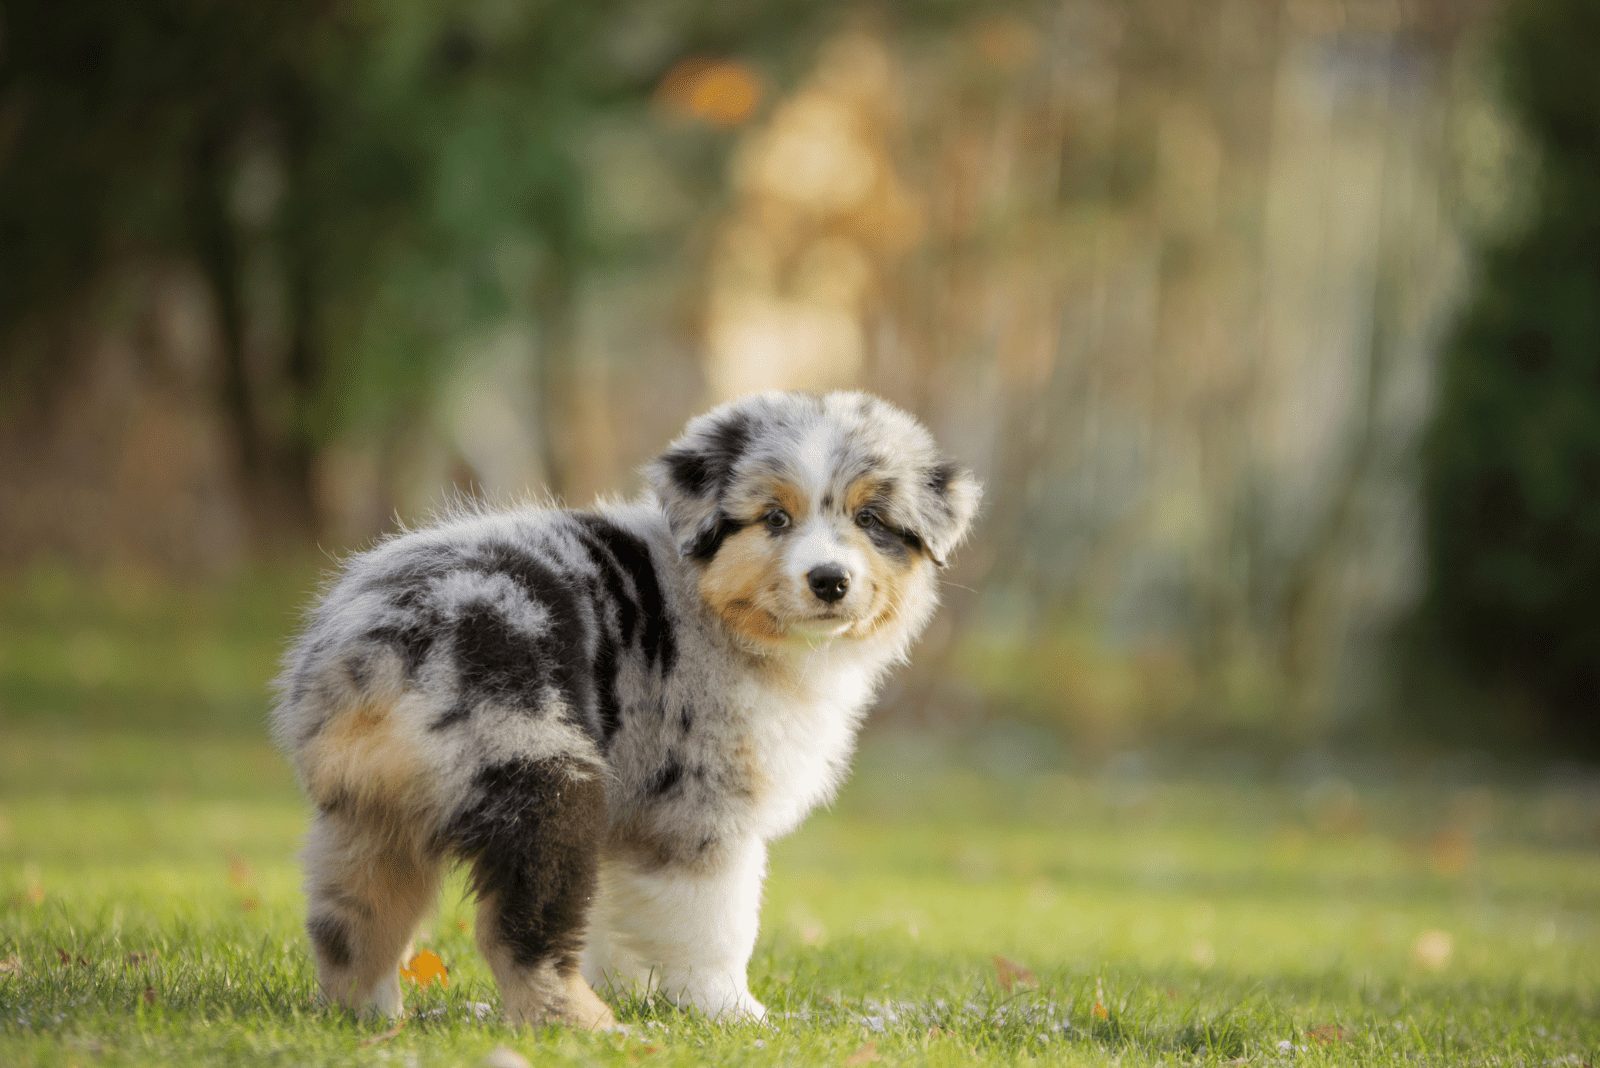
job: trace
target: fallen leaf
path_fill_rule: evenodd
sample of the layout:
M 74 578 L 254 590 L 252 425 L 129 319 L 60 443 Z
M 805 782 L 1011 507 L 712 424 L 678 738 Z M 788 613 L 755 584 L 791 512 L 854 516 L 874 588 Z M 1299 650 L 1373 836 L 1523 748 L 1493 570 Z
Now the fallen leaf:
M 448 974 L 439 956 L 431 950 L 424 949 L 415 954 L 407 963 L 400 968 L 400 977 L 411 980 L 424 989 L 437 977 L 443 987 L 448 987 Z
M 125 957 L 125 964 L 128 966 L 137 966 L 142 965 L 156 958 L 159 954 L 154 951 L 135 951 L 128 953 Z
M 152 1006 L 156 1004 L 157 998 L 155 989 L 151 986 L 147 986 L 144 990 L 142 996 L 143 1003 L 147 1006 Z
M 368 1047 L 388 1041 L 400 1034 L 404 1025 L 404 1019 L 400 1018 L 389 1029 L 381 1033 L 362 1040 L 359 1045 L 363 1047 Z
M 1000 955 L 994 955 L 992 959 L 996 972 L 997 982 L 1003 992 L 1010 993 L 1015 987 L 1036 988 L 1038 983 L 1034 973 L 1024 965 Z
M 1109 1020 L 1109 1011 L 1104 1002 L 1103 979 L 1097 978 L 1096 985 L 1095 999 L 1091 1011 L 1091 1016 L 1098 1020 Z
M 247 895 L 240 900 L 239 905 L 242 911 L 248 912 L 252 912 L 259 908 L 259 901 L 254 895 Z
M 1326 1045 L 1344 1042 L 1349 1038 L 1349 1032 L 1340 1025 L 1333 1024 L 1316 1027 L 1307 1031 L 1308 1037 L 1320 1044 Z
M 81 955 L 74 956 L 60 947 L 56 947 L 56 951 L 58 958 L 58 962 L 63 965 L 69 965 L 75 963 L 80 966 L 89 966 L 90 962 L 85 956 Z
M 20 958 L 15 955 L 10 955 L 0 960 L 0 975 L 5 975 L 20 974 L 22 966 Z
M 847 1066 L 867 1064 L 878 1061 L 880 1057 L 875 1042 L 869 1041 L 861 1046 L 846 1058 L 843 1063 Z

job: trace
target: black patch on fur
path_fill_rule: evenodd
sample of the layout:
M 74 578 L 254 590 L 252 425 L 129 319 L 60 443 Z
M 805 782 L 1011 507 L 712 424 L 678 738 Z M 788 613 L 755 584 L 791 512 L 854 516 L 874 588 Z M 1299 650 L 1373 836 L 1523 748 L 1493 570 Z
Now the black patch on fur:
M 616 648 L 609 634 L 602 631 L 596 650 L 593 667 L 596 701 L 595 710 L 600 730 L 600 744 L 607 749 L 621 725 L 621 708 L 616 688 L 617 661 Z
M 832 508 L 834 504 L 834 497 L 832 493 L 828 493 L 823 496 L 821 503 L 822 510 L 828 510 Z
M 647 545 L 640 539 L 597 515 L 585 512 L 575 517 L 630 579 L 638 598 L 638 612 L 642 627 L 641 643 L 650 666 L 659 668 L 663 675 L 669 674 L 675 666 L 677 651 L 674 627 L 666 609 L 654 563 Z M 631 625 L 626 639 L 632 641 Z
M 690 732 L 692 724 L 692 708 L 688 705 L 684 705 L 680 712 L 680 727 L 685 735 Z
M 665 763 L 658 770 L 647 787 L 647 794 L 652 797 L 661 797 L 673 790 L 681 781 L 683 774 L 683 768 L 675 753 L 669 749 Z
M 948 461 L 942 461 L 934 466 L 930 472 L 927 482 L 928 487 L 942 498 L 948 496 L 949 486 L 959 469 L 955 463 Z
M 695 496 L 705 496 L 726 486 L 751 437 L 750 417 L 741 413 L 731 415 L 709 431 L 705 445 L 700 448 L 683 448 L 669 451 L 663 457 L 673 481 L 683 492 Z
M 690 558 L 702 564 L 710 562 L 716 555 L 727 538 L 744 526 L 720 511 L 713 518 L 712 522 L 698 534 L 688 548 L 688 554 Z
M 474 700 L 463 697 L 452 704 L 448 710 L 440 715 L 430 724 L 429 729 L 433 731 L 439 731 L 447 729 L 464 720 L 472 714 L 476 707 Z
M 409 619 L 402 623 L 384 624 L 369 629 L 363 636 L 366 640 L 390 646 L 400 658 L 407 678 L 413 679 L 432 650 L 438 634 L 438 621 L 430 612 L 421 616 Z
M 550 960 L 563 975 L 574 971 L 584 939 L 587 910 L 595 889 L 599 849 L 606 830 L 604 787 L 595 772 L 569 760 L 520 760 L 485 768 L 475 777 L 474 799 L 449 822 L 442 834 L 443 847 L 471 863 L 471 889 L 479 897 L 495 901 L 493 936 L 507 947 L 515 963 L 526 968 Z
M 581 724 L 596 713 L 596 687 L 588 649 L 591 625 L 569 581 L 520 547 L 493 541 L 477 548 L 461 565 L 463 569 L 484 575 L 504 575 L 516 584 L 529 601 L 548 610 L 549 626 L 533 637 L 506 621 L 499 608 L 489 602 L 466 603 L 453 620 L 441 624 L 450 635 L 461 685 L 457 703 L 431 726 L 440 730 L 466 719 L 485 699 L 535 714 L 545 707 L 545 687 L 553 687 L 579 715 Z
M 307 928 L 311 942 L 323 958 L 333 967 L 344 968 L 351 964 L 352 954 L 347 927 L 341 920 L 330 916 L 315 916 L 308 921 Z

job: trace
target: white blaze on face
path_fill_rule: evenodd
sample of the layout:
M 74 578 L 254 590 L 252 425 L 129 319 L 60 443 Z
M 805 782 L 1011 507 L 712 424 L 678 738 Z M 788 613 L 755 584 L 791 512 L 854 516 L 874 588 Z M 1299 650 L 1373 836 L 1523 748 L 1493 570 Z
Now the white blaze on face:
M 794 459 L 795 472 L 808 505 L 808 514 L 792 517 L 795 525 L 784 558 L 785 577 L 799 603 L 820 614 L 825 611 L 847 612 L 860 595 L 857 583 L 864 572 L 866 563 L 858 549 L 841 536 L 841 518 L 836 507 L 826 510 L 822 506 L 831 478 L 831 465 L 835 450 L 827 426 L 817 426 L 801 442 Z M 830 605 L 816 598 L 810 590 L 808 575 L 814 569 L 831 565 L 843 569 L 851 579 L 851 587 L 843 600 Z M 831 621 L 819 621 L 818 635 L 838 633 L 848 624 Z M 803 631 L 807 628 L 802 624 L 793 629 Z

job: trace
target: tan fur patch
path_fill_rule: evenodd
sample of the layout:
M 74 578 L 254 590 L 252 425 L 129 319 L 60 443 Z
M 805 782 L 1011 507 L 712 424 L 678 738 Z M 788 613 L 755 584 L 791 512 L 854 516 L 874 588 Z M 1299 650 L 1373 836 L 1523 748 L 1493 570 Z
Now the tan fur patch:
M 739 530 L 725 540 L 716 556 L 702 572 L 699 581 L 700 595 L 733 632 L 762 641 L 772 641 L 782 637 L 782 632 L 773 613 L 761 606 L 763 592 L 779 565 L 777 541 L 758 525 Z
M 368 701 L 354 704 L 337 713 L 299 754 L 308 792 L 314 801 L 326 805 L 345 800 L 400 803 L 424 801 L 431 792 L 431 779 L 415 743 L 402 730 L 395 707 Z
M 863 618 L 851 627 L 850 635 L 863 638 L 882 631 L 897 621 L 907 597 L 917 568 L 922 562 L 914 552 L 898 561 L 878 551 L 864 532 L 852 526 L 849 538 L 858 545 L 867 564 L 867 573 L 861 577 L 866 582 L 870 597 L 868 609 Z
M 808 504 L 808 500 L 805 494 L 793 484 L 780 480 L 770 484 L 767 489 L 770 499 L 791 516 L 797 519 L 805 514 Z
M 875 498 L 882 486 L 882 480 L 868 476 L 856 478 L 847 488 L 845 494 L 845 506 L 846 514 L 853 517 L 858 510 Z

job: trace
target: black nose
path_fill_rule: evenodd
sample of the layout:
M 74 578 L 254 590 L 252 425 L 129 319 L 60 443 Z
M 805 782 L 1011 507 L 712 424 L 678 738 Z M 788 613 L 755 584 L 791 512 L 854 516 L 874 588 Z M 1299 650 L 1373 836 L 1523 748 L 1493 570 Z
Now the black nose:
M 841 567 L 832 564 L 819 566 L 810 570 L 807 574 L 808 583 L 813 594 L 823 601 L 831 603 L 841 600 L 847 593 L 850 581 L 848 573 Z

